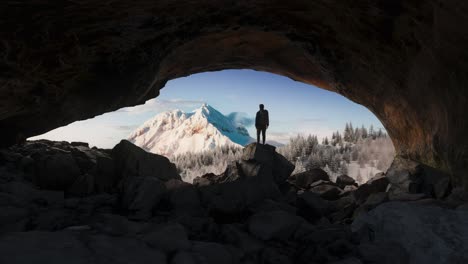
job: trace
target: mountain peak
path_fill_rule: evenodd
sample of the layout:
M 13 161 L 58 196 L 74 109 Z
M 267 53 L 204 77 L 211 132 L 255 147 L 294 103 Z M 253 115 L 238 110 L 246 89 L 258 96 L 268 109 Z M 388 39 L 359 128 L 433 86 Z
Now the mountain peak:
M 252 141 L 252 139 L 244 126 L 233 121 L 231 118 L 224 115 L 206 103 L 203 103 L 201 106 L 190 113 L 186 113 L 180 110 L 169 111 L 161 113 L 149 120 L 131 134 L 128 140 L 150 152 L 168 156 L 178 155 L 187 152 L 199 152 L 227 145 L 233 145 L 242 146 Z

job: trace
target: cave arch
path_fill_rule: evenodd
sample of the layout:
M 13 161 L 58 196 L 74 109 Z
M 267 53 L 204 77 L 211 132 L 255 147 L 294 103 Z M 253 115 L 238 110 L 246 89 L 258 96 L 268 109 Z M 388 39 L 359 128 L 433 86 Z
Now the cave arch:
M 468 141 L 465 114 L 468 109 L 467 100 L 468 34 L 462 25 L 467 23 L 468 2 L 460 1 L 363 1 L 353 2 L 316 0 L 272 1 L 129 1 L 119 0 L 108 2 L 81 1 L 54 2 L 38 0 L 29 3 L 7 2 L 0 9 L 0 37 L 2 47 L 0 65 L 0 128 L 2 132 L 1 144 L 6 145 L 68 123 L 127 106 L 139 104 L 155 96 L 168 80 L 198 72 L 234 68 L 246 68 L 272 72 L 339 93 L 371 110 L 382 122 L 392 139 L 399 155 L 442 169 L 453 175 L 454 183 L 468 186 L 465 170 L 468 166 Z

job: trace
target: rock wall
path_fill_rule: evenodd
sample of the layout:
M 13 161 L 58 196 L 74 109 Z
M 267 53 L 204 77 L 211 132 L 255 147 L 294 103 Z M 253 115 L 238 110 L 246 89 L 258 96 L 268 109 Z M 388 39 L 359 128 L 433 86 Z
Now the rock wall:
M 276 73 L 339 93 L 371 110 L 382 122 L 392 138 L 399 155 L 451 173 L 455 184 L 468 187 L 467 168 L 468 127 L 465 120 L 467 105 L 468 34 L 466 30 L 468 3 L 460 0 L 434 1 L 373 1 L 303 0 L 283 1 L 277 0 L 241 1 L 154 1 L 148 0 L 124 1 L 56 1 L 34 0 L 25 2 L 9 1 L 0 4 L 0 115 L 1 145 L 7 145 L 69 123 L 123 107 L 139 104 L 157 95 L 168 80 L 199 72 L 235 68 L 247 68 Z

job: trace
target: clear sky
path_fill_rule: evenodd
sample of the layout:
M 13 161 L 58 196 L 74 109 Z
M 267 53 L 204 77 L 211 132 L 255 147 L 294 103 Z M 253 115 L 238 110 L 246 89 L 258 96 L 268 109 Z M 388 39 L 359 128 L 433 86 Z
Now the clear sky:
M 281 76 L 269 73 L 250 70 L 226 70 L 222 71 L 201 73 L 169 81 L 161 91 L 157 98 L 149 100 L 143 105 L 124 108 L 91 119 L 75 122 L 32 139 L 44 138 L 54 140 L 77 141 L 87 142 L 91 145 L 103 148 L 111 148 L 121 140 L 129 135 L 131 131 L 158 113 L 169 110 L 180 109 L 189 112 L 201 106 L 202 103 L 207 103 L 222 113 L 227 115 L 232 112 L 243 112 L 253 118 L 258 110 L 258 104 L 263 103 L 269 112 L 270 118 L 270 127 L 267 132 L 267 139 L 274 140 L 285 143 L 290 137 L 299 134 L 316 134 L 319 138 L 330 137 L 332 132 L 337 130 L 342 131 L 346 122 L 350 121 L 355 125 L 373 126 L 378 129 L 383 127 L 379 120 L 366 108 L 349 100 L 341 95 L 331 92 Z M 255 127 L 248 127 L 249 133 L 255 138 Z

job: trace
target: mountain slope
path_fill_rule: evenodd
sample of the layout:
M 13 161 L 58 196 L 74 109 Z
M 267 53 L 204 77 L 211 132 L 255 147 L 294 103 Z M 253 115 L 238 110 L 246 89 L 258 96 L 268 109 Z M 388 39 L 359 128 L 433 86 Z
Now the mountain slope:
M 252 141 L 247 130 L 240 122 L 236 122 L 232 117 L 227 117 L 209 105 L 203 104 L 201 107 L 190 113 L 186 113 L 180 110 L 164 112 L 147 121 L 128 136 L 128 140 L 148 151 L 167 156 L 179 155 L 188 152 L 200 152 L 222 146 L 231 145 L 240 147 Z

